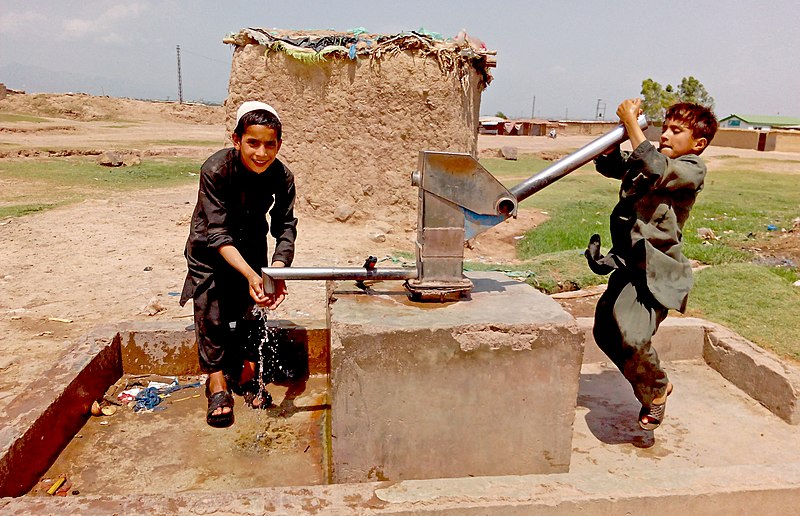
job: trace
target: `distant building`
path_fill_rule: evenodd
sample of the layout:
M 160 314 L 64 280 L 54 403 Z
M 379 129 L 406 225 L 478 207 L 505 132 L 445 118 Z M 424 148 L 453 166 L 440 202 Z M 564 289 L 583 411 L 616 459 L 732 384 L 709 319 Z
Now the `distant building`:
M 719 120 L 719 127 L 729 129 L 747 129 L 767 131 L 771 129 L 800 129 L 800 118 L 781 116 L 753 115 L 743 115 L 732 114 Z
M 560 124 L 540 119 L 517 119 L 509 120 L 494 116 L 479 117 L 479 134 L 486 134 L 507 135 L 518 136 L 544 136 L 550 128 L 556 127 Z

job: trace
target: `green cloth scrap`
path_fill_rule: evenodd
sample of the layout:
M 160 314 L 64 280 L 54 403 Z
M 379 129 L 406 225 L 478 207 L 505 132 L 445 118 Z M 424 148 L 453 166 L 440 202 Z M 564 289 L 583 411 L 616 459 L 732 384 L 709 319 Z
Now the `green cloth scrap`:
M 445 40 L 445 37 L 441 34 L 436 32 L 430 31 L 428 31 L 421 27 L 421 28 L 417 29 L 419 30 L 413 31 L 419 34 L 424 35 L 436 40 Z
M 347 32 L 352 33 L 356 36 L 358 36 L 361 34 L 367 33 L 368 32 L 366 28 L 362 27 L 357 27 L 347 31 Z

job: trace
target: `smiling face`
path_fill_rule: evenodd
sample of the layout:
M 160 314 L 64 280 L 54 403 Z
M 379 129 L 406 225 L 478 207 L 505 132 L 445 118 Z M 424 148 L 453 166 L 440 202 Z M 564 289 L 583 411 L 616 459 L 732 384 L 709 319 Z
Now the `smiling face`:
M 258 174 L 263 173 L 274 161 L 282 143 L 278 138 L 276 130 L 270 127 L 262 125 L 249 125 L 240 137 L 236 134 L 232 136 L 234 148 L 240 152 L 240 157 L 243 164 L 250 170 Z
M 700 154 L 707 144 L 707 138 L 695 138 L 691 129 L 685 123 L 672 119 L 667 119 L 663 124 L 659 147 L 659 152 L 668 157 L 673 159 L 688 154 Z

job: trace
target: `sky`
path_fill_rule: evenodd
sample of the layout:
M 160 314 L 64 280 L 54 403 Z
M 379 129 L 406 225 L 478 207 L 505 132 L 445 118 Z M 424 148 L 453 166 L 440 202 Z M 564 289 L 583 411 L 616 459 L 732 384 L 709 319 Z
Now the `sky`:
M 733 0 L 686 1 L 538 0 L 477 1 L 473 0 L 306 1 L 132 0 L 34 1 L 0 0 L 0 83 L 27 92 L 80 92 L 109 96 L 169 100 L 178 99 L 177 46 L 181 49 L 182 98 L 187 101 L 222 102 L 226 97 L 233 47 L 221 42 L 226 35 L 246 27 L 290 29 L 330 29 L 345 31 L 362 26 L 372 33 L 392 34 L 423 28 L 452 38 L 462 29 L 497 52 L 497 66 L 492 72 L 494 79 L 482 96 L 481 115 L 500 113 L 517 118 L 616 119 L 614 111 L 621 100 L 639 95 L 644 78 L 677 87 L 683 77 L 695 76 L 715 100 L 715 111 L 720 119 L 733 113 L 800 117 L 800 33 L 797 3 L 791 0 L 764 2 Z

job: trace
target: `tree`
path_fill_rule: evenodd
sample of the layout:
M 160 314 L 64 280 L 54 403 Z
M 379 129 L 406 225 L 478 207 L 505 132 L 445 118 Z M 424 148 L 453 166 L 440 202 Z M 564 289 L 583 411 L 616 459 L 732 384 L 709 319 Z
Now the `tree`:
M 648 78 L 642 82 L 641 96 L 643 96 L 642 109 L 644 114 L 648 120 L 654 121 L 663 119 L 663 114 L 662 99 L 664 92 L 662 85 L 652 79 Z
M 677 91 L 669 84 L 664 88 L 657 82 L 650 78 L 643 80 L 641 93 L 643 97 L 642 109 L 646 117 L 653 122 L 662 122 L 667 108 L 677 102 L 690 102 L 700 104 L 713 109 L 714 100 L 697 78 L 690 76 L 682 79 Z
M 678 89 L 678 94 L 682 101 L 696 103 L 707 107 L 713 110 L 714 104 L 714 100 L 708 93 L 703 85 L 697 79 L 692 76 L 686 78 L 684 76 Z
M 495 116 L 500 118 L 505 119 L 507 120 L 508 118 L 502 111 L 498 111 L 495 115 Z

